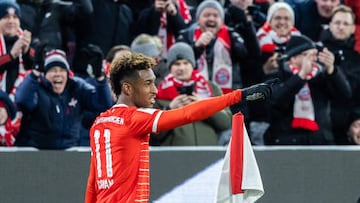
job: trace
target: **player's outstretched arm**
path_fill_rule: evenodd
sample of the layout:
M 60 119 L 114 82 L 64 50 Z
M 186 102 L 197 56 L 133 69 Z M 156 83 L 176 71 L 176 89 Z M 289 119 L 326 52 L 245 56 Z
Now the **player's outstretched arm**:
M 159 132 L 168 130 L 190 123 L 206 119 L 207 118 L 227 107 L 242 101 L 253 102 L 251 101 L 265 100 L 270 98 L 272 90 L 271 89 L 271 83 L 261 83 L 242 89 L 236 90 L 230 93 L 223 95 L 209 98 L 197 101 L 181 108 L 176 109 L 163 112 L 159 120 L 158 127 Z

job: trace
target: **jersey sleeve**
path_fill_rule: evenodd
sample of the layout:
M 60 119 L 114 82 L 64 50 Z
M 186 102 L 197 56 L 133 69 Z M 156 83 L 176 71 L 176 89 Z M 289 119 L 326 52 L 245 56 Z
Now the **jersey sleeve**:
M 141 135 L 145 133 L 156 133 L 158 130 L 158 121 L 163 111 L 159 109 L 147 108 L 139 108 L 131 114 L 131 120 L 133 121 L 129 122 L 132 125 L 128 127 L 132 130 L 130 131 L 135 133 L 132 134 L 137 134 Z
M 241 90 L 236 90 L 230 93 L 216 97 L 212 97 L 195 102 L 181 108 L 176 109 L 162 112 L 161 116 L 159 116 L 157 132 L 165 131 L 187 124 L 198 121 L 203 120 L 209 117 L 227 107 L 237 103 L 241 101 L 241 94 L 242 96 Z

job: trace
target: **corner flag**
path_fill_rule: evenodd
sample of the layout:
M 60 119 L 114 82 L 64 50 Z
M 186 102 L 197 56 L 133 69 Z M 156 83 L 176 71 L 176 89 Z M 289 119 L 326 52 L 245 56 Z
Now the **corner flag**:
M 240 113 L 233 115 L 232 126 L 232 136 L 227 149 L 225 156 L 216 197 L 216 203 L 252 203 L 259 199 L 264 193 L 263 185 L 257 163 L 254 154 L 244 123 L 244 116 Z

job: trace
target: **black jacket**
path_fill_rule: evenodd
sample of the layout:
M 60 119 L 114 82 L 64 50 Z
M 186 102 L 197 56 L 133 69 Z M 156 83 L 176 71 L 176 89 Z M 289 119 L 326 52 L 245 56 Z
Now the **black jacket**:
M 331 106 L 332 110 L 331 114 L 333 125 L 333 129 L 335 136 L 337 144 L 346 144 L 347 142 L 346 132 L 349 126 L 348 125 L 350 113 L 353 107 L 360 106 L 360 95 L 357 93 L 360 92 L 360 54 L 354 50 L 355 41 L 353 35 L 347 40 L 343 41 L 337 40 L 333 37 L 329 30 L 324 30 L 320 38 L 324 45 L 326 47 L 332 52 L 334 53 L 336 61 L 339 67 L 344 74 L 348 81 L 350 85 L 352 92 L 352 98 L 342 101 L 334 101 Z

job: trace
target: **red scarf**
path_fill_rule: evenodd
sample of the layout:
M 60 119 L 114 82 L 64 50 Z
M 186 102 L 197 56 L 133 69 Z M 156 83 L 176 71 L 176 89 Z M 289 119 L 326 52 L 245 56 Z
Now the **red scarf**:
M 16 119 L 16 118 L 12 121 L 8 116 L 8 118 L 5 123 L 5 124 L 0 126 L 0 146 L 13 146 L 18 132 L 20 127 L 20 119 Z
M 17 88 L 23 81 L 27 73 L 24 67 L 22 56 L 20 53 L 19 60 L 18 75 L 11 90 L 9 94 L 10 99 L 13 101 L 14 101 L 15 93 Z M 7 53 L 6 46 L 5 42 L 4 37 L 1 33 L 0 35 L 0 55 L 6 55 Z M 6 77 L 7 73 L 6 71 L 0 74 L 0 88 L 4 91 L 6 91 Z M 22 34 L 22 30 L 19 30 L 18 32 L 18 36 L 21 36 Z
M 301 35 L 299 31 L 294 27 L 290 30 L 290 34 L 288 36 L 284 37 L 279 36 L 270 26 L 268 22 L 267 22 L 258 30 L 257 34 L 257 38 L 258 38 L 261 49 L 262 52 L 267 53 L 273 53 L 278 44 L 283 44 L 287 42 L 293 34 L 294 35 Z
M 168 50 L 169 50 L 171 46 L 175 43 L 175 34 L 167 30 L 167 19 L 166 12 L 163 12 L 160 18 L 160 21 L 159 36 L 164 46 L 163 57 L 167 57 Z M 186 0 L 178 0 L 177 4 L 178 8 L 178 11 L 186 24 L 190 22 L 192 18 L 191 17 L 190 10 L 187 5 L 185 1 Z
M 295 96 L 292 125 L 293 128 L 300 128 L 312 131 L 316 131 L 319 130 L 319 126 L 315 120 L 315 113 L 310 89 L 308 83 L 305 83 L 305 84 Z M 320 71 L 321 67 L 314 63 L 312 71 L 308 75 L 307 73 L 306 79 L 309 80 L 316 76 Z M 294 75 L 300 73 L 298 72 L 302 69 L 291 65 L 289 65 L 291 70 Z
M 170 101 L 179 95 L 177 88 L 185 86 L 194 85 L 195 83 L 195 87 L 194 91 L 200 98 L 204 98 L 213 97 L 213 92 L 209 83 L 206 79 L 195 70 L 194 70 L 191 77 L 188 81 L 180 81 L 174 78 L 173 74 L 168 74 L 160 83 L 158 88 L 157 99 L 168 100 Z
M 219 86 L 224 94 L 228 93 L 232 91 L 232 62 L 230 52 L 231 54 L 231 42 L 229 34 L 227 27 L 224 23 L 218 32 L 216 37 L 216 41 L 214 47 L 214 53 L 213 68 L 211 78 L 209 75 L 208 65 L 206 59 L 206 50 L 203 52 L 197 61 L 198 63 L 198 69 L 199 73 L 203 75 L 207 79 L 212 81 Z M 194 41 L 197 41 L 200 37 L 202 32 L 200 28 L 201 27 L 197 27 L 194 32 Z

